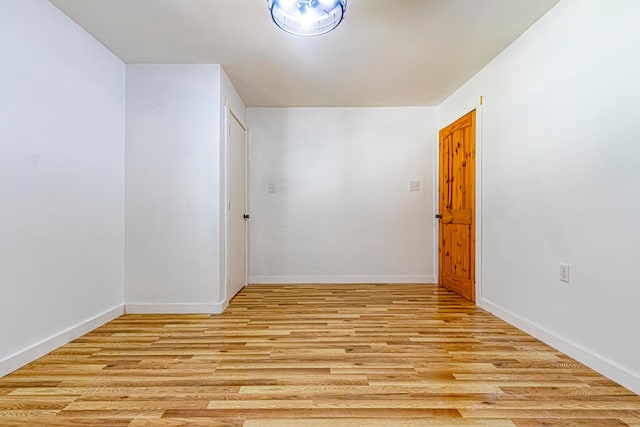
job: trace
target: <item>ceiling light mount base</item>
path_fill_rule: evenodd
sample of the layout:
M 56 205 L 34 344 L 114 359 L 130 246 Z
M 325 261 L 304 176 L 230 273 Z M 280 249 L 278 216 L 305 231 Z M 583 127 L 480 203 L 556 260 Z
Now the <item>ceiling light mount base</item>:
M 267 0 L 268 6 L 273 22 L 281 29 L 291 34 L 305 37 L 316 36 L 328 33 L 334 29 L 342 22 L 346 9 L 346 0 Z

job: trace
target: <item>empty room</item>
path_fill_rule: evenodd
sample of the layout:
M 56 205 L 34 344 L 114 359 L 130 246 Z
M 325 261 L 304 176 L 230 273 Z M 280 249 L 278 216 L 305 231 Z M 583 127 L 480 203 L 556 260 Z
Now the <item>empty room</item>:
M 485 426 L 489 427 L 580 426 L 640 426 L 640 215 L 640 0 L 0 0 L 0 426 Z

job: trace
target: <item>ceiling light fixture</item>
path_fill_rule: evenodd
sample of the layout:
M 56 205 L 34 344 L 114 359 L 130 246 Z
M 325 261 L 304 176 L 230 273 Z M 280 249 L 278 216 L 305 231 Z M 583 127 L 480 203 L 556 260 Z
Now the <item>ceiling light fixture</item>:
M 346 0 L 267 0 L 271 16 L 275 24 L 283 30 L 289 33 L 300 36 L 314 36 L 328 33 L 339 25 L 343 19 L 346 9 Z

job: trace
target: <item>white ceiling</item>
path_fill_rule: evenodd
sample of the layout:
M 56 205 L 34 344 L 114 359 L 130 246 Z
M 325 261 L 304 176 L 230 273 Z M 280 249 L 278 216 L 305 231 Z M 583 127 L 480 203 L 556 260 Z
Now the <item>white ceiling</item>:
M 559 0 L 348 0 L 346 18 L 336 30 L 326 35 L 310 38 L 295 37 L 284 33 L 271 22 L 266 0 L 49 0 L 127 63 L 214 63 L 222 65 L 246 104 L 251 107 L 360 106 L 394 106 L 437 105 L 491 60 L 553 6 Z

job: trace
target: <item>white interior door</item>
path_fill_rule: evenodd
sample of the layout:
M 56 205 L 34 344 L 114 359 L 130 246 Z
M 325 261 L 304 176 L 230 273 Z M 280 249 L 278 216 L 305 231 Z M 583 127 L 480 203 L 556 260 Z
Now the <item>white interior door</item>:
M 229 119 L 228 160 L 227 165 L 229 209 L 228 216 L 228 278 L 228 296 L 229 300 L 239 292 L 247 283 L 246 258 L 246 249 L 247 221 L 245 217 L 247 213 L 246 204 L 246 130 L 230 110 Z

